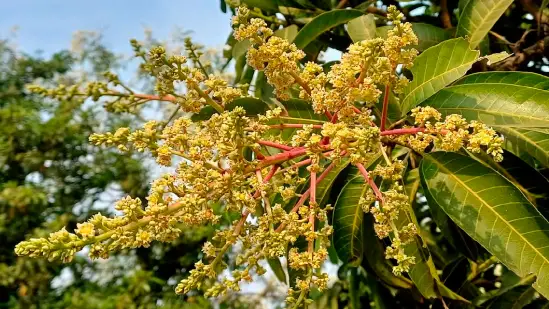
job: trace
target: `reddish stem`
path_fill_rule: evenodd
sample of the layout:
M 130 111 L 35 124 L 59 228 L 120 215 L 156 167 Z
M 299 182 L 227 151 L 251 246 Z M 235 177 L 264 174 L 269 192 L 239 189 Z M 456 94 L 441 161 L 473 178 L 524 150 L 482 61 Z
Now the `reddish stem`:
M 303 155 L 307 152 L 307 148 L 295 148 L 293 149 L 285 152 L 270 156 L 266 157 L 257 165 L 256 169 L 260 169 L 270 165 L 277 164 L 284 162 Z
M 425 130 L 425 128 L 403 128 L 401 129 L 385 130 L 380 133 L 381 136 L 392 135 L 415 134 L 419 132 L 424 132 Z
M 383 102 L 382 112 L 381 119 L 380 130 L 383 131 L 385 130 L 385 126 L 387 117 L 388 103 L 389 96 L 390 86 L 388 83 L 386 86 L 385 84 L 385 92 Z
M 316 194 L 317 176 L 316 172 L 311 172 L 310 181 L 310 192 L 309 205 L 310 211 L 309 218 L 309 222 L 311 225 L 311 230 L 314 234 L 315 228 L 315 216 L 313 210 L 316 203 Z M 314 249 L 314 241 L 309 241 L 308 246 L 308 251 L 311 256 L 312 256 Z
M 332 116 L 331 112 L 327 111 L 325 111 L 325 114 L 328 119 L 332 119 L 333 116 Z
M 257 142 L 258 144 L 271 147 L 276 148 L 287 151 L 294 149 L 294 147 L 289 146 L 285 145 L 270 141 L 265 141 L 261 140 Z
M 383 198 L 382 194 L 377 186 L 367 171 L 361 163 L 358 163 L 357 166 L 359 170 L 367 182 L 374 192 L 376 199 L 382 203 L 383 203 Z
M 290 212 L 296 212 L 304 203 L 308 198 L 309 197 L 311 192 L 310 187 L 308 190 L 304 192 L 296 204 L 292 209 Z M 332 162 L 323 172 L 320 176 L 317 177 L 315 182 L 317 186 L 321 181 L 322 181 L 335 166 L 335 162 Z M 276 232 L 279 232 L 286 226 L 283 222 L 276 230 Z

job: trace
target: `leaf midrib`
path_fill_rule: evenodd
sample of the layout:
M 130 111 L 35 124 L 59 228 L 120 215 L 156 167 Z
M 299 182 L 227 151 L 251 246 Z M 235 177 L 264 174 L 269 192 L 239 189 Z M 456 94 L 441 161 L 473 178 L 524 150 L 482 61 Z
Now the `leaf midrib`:
M 515 233 L 536 252 L 536 254 L 540 256 L 545 263 L 549 263 L 549 259 L 548 259 L 542 254 L 520 233 L 506 220 L 498 213 L 485 201 L 477 195 L 475 191 L 474 191 L 462 181 L 450 170 L 443 165 L 439 163 L 436 159 L 431 158 L 430 161 L 434 163 L 440 169 L 447 172 L 449 176 L 450 175 L 459 183 L 470 191 L 470 193 L 478 199 L 483 204 L 488 207 L 488 209 L 496 215 L 498 219 L 505 223 L 511 230 Z M 448 214 L 449 216 L 454 217 L 453 215 Z M 514 186 L 510 182 L 509 185 Z M 480 207 L 479 209 L 479 217 L 480 215 Z M 507 251 L 507 243 L 505 249 Z M 475 238 L 472 234 L 471 237 Z M 519 261 L 519 264 L 523 261 Z M 527 198 L 523 196 L 525 199 Z M 519 269 L 520 272 L 520 266 Z

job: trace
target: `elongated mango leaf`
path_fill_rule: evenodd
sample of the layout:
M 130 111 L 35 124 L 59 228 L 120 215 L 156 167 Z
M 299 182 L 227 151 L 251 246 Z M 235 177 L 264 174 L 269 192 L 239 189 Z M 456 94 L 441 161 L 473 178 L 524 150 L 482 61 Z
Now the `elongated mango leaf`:
M 368 15 L 363 15 L 352 20 L 347 23 L 347 30 L 349 35 L 353 41 L 353 42 L 357 42 L 374 38 L 376 35 L 376 28 L 375 19 L 372 14 L 366 14 Z
M 444 41 L 452 38 L 452 34 L 445 29 L 428 24 L 422 23 L 412 23 L 412 28 L 414 32 L 418 38 L 418 46 L 412 46 L 419 51 L 423 51 Z M 394 27 L 392 26 L 384 26 L 376 28 L 376 36 L 383 38 L 387 38 L 387 32 Z
M 533 274 L 538 278 L 533 286 L 539 293 L 547 297 L 549 292 L 549 223 L 513 184 L 496 172 L 470 157 L 454 153 L 442 152 L 437 152 L 425 155 L 420 167 L 421 180 L 424 188 L 457 225 L 494 255 L 511 270 L 521 277 Z
M 246 115 L 251 117 L 256 116 L 259 114 L 263 114 L 270 109 L 269 105 L 265 102 L 261 100 L 251 97 L 245 97 L 236 99 L 229 103 L 225 106 L 225 110 L 230 111 L 237 107 L 242 107 L 246 111 Z M 204 106 L 200 112 L 190 117 L 194 121 L 206 120 L 210 118 L 214 113 L 216 113 L 215 109 L 210 106 Z
M 459 38 L 445 41 L 428 49 L 416 58 L 412 67 L 413 79 L 404 90 L 401 99 L 402 109 L 403 113 L 406 113 L 447 85 L 461 77 L 471 68 L 472 64 L 478 60 L 479 52 L 470 49 L 466 40 Z
M 460 9 L 462 10 L 456 32 L 456 36 L 469 37 L 470 48 L 476 48 L 480 42 L 488 33 L 496 22 L 511 4 L 514 0 L 468 0 L 470 1 L 460 3 Z
M 286 274 L 282 265 L 279 258 L 275 257 L 276 258 L 271 258 L 267 259 L 267 261 L 271 269 L 279 281 L 287 285 L 287 281 Z
M 353 168 L 349 173 L 345 186 L 341 190 L 334 206 L 332 224 L 334 229 L 333 238 L 333 244 L 340 260 L 351 265 L 355 266 L 359 265 L 362 259 L 364 245 L 363 240 L 363 236 L 362 223 L 364 215 L 364 211 L 359 205 L 359 200 L 369 189 L 368 185 L 364 182 L 364 178 L 359 174 L 357 169 Z M 375 164 L 382 155 L 378 153 L 370 159 L 368 163 L 363 165 L 367 168 Z
M 358 204 L 360 197 L 363 196 L 368 188 L 364 183 L 364 179 L 360 176 L 356 176 L 350 179 L 342 189 L 337 199 L 334 210 L 333 217 L 333 229 L 334 227 L 333 241 L 336 251 L 340 260 L 346 263 L 356 266 L 360 264 L 362 257 L 363 250 L 362 227 L 362 222 L 364 214 L 363 210 Z
M 336 9 L 337 10 L 332 10 L 319 15 L 303 27 L 298 33 L 293 42 L 299 49 L 303 49 L 310 43 L 323 33 L 331 29 L 332 28 L 345 23 L 364 14 L 359 10 Z
M 422 104 L 434 107 L 444 115 L 457 113 L 469 120 L 477 120 L 493 127 L 505 135 L 507 141 L 539 160 L 543 164 L 549 167 L 549 90 L 549 78 L 537 74 L 517 72 L 493 72 L 474 74 L 458 81 L 455 86 L 445 88 L 427 100 Z

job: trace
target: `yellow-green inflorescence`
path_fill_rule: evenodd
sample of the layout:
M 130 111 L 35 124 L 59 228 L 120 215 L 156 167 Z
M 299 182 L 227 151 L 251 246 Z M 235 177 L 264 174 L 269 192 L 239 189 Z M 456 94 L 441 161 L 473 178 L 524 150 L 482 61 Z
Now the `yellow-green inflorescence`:
M 386 257 L 395 260 L 394 273 L 408 272 L 415 259 L 403 253 L 405 246 L 416 237 L 418 227 L 413 223 L 397 228 L 395 221 L 411 209 L 408 196 L 404 192 L 401 179 L 406 163 L 390 158 L 386 146 L 401 144 L 420 154 L 433 145 L 438 149 L 456 151 L 463 147 L 473 152 L 485 151 L 498 160 L 502 159 L 501 138 L 494 130 L 478 122 L 468 122 L 459 115 L 449 115 L 443 120 L 439 112 L 429 107 L 416 108 L 411 113 L 413 121 L 396 128 L 386 129 L 375 124 L 371 108 L 388 90 L 398 94 L 408 82 L 396 69 L 411 66 L 417 51 L 409 47 L 418 44 L 410 24 L 401 21 L 403 17 L 392 5 L 388 10 L 388 17 L 394 26 L 386 39 L 372 39 L 352 44 L 341 60 L 327 73 L 315 62 L 302 63 L 305 53 L 284 39 L 276 36 L 264 20 L 250 17 L 250 10 L 241 6 L 233 20 L 235 39 L 251 41 L 247 56 L 248 65 L 264 72 L 280 101 L 290 98 L 292 89 L 298 89 L 300 97 L 309 102 L 316 113 L 326 115 L 323 124 L 289 124 L 282 108 L 273 108 L 264 115 L 248 116 L 243 108 L 224 109 L 231 101 L 248 95 L 242 88 L 230 86 L 227 80 L 212 74 L 201 64 L 196 46 L 187 42 L 188 55 L 169 56 L 161 46 L 145 52 L 137 41 L 131 41 L 136 55 L 144 60 L 141 69 L 156 79 L 156 94 L 139 94 L 123 84 L 115 74 L 107 73 L 104 81 L 68 88 L 45 89 L 38 86 L 29 87 L 33 92 L 58 99 L 89 98 L 96 100 L 104 99 L 109 111 L 131 111 L 142 104 L 153 100 L 171 102 L 184 112 L 197 113 L 208 105 L 216 112 L 206 120 L 194 121 L 186 116 L 164 122 L 148 121 L 140 129 L 120 128 L 113 132 L 91 135 L 91 144 L 116 147 L 121 151 L 137 150 L 151 152 L 159 165 L 175 167 L 173 172 L 154 181 L 146 201 L 125 197 L 115 205 L 120 215 L 111 218 L 98 214 L 78 225 L 73 234 L 63 229 L 45 238 L 26 240 L 15 247 L 16 254 L 69 262 L 77 252 L 88 246 L 90 258 L 107 258 L 110 252 L 127 248 L 147 247 L 154 241 L 170 242 L 180 237 L 182 225 L 187 227 L 215 224 L 221 227 L 216 234 L 203 248 L 204 257 L 176 288 L 176 293 L 186 293 L 195 289 L 205 289 L 206 295 L 217 296 L 239 288 L 240 281 L 252 281 L 253 274 L 265 274 L 264 260 L 286 256 L 289 267 L 300 274 L 289 290 L 287 302 L 297 308 L 306 302 L 310 288 L 327 289 L 328 277 L 320 269 L 328 254 L 332 230 L 326 219 L 331 208 L 316 199 L 317 186 L 331 169 L 342 160 L 348 160 L 360 170 L 369 189 L 360 200 L 360 207 L 375 218 L 375 231 L 380 238 L 391 237 L 392 244 L 386 249 Z M 226 278 L 217 278 L 227 266 L 223 258 L 237 242 L 236 269 Z M 369 173 L 363 165 L 381 152 L 385 160 Z M 219 223 L 226 213 L 238 214 L 238 218 L 228 226 Z M 297 131 L 288 139 L 279 134 L 288 128 Z M 381 177 L 385 185 L 378 189 L 372 177 Z M 299 238 L 307 243 L 306 249 L 296 245 Z M 249 150 L 253 151 L 253 157 L 243 155 Z M 175 90 L 185 87 L 183 94 Z

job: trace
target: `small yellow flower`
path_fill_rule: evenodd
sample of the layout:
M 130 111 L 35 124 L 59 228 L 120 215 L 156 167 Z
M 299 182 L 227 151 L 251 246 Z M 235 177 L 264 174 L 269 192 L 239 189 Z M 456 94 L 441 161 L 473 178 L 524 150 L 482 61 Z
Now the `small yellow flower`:
M 95 228 L 93 224 L 88 222 L 84 222 L 86 223 L 78 223 L 75 232 L 80 235 L 85 239 L 91 238 L 91 237 L 95 236 Z

